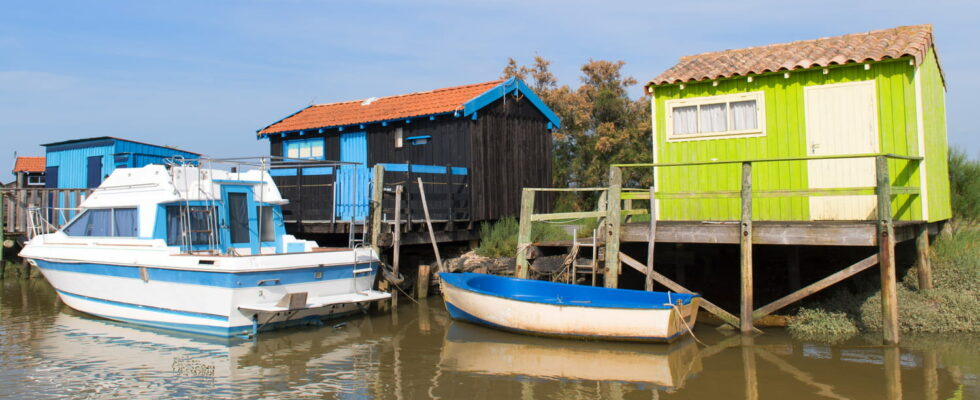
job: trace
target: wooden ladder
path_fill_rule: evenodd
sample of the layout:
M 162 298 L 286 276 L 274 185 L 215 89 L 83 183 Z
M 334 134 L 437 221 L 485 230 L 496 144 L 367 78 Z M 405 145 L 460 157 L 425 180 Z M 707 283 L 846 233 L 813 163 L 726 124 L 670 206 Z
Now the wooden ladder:
M 575 283 L 580 274 L 591 275 L 591 286 L 596 286 L 598 252 L 597 237 L 597 231 L 593 230 L 591 241 L 580 242 L 577 236 L 577 231 L 573 231 L 573 244 L 571 252 L 572 259 L 571 264 L 572 273 L 570 277 L 571 283 Z M 579 254 L 583 247 L 591 248 L 591 260 L 587 263 L 581 264 L 578 262 Z

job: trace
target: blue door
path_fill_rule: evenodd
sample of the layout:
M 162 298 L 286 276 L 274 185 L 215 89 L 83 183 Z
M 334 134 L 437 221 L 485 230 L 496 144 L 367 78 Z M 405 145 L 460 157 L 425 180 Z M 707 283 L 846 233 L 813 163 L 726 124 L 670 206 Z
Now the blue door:
M 96 188 L 102 183 L 102 156 L 91 156 L 87 158 L 87 188 Z
M 221 217 L 221 242 L 232 248 L 246 248 L 250 250 L 250 254 L 259 254 L 260 252 L 257 234 L 258 224 L 255 205 L 251 188 L 247 186 L 227 185 L 222 185 L 222 198 L 224 205 Z
M 335 196 L 334 201 L 337 220 L 366 220 L 369 211 L 371 172 L 367 165 L 367 141 L 366 132 L 341 133 L 340 140 L 340 161 L 359 163 L 359 165 L 343 165 L 337 170 Z

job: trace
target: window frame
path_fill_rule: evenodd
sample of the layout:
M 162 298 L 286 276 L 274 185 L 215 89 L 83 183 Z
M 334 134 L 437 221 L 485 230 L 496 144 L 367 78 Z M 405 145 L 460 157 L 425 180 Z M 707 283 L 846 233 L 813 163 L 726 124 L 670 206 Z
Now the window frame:
M 60 229 L 63 234 L 69 237 L 82 238 L 138 238 L 140 233 L 140 220 L 139 207 L 101 207 L 86 209 L 82 211 Z M 69 229 L 71 228 L 90 212 L 90 211 L 103 210 L 108 211 L 109 217 L 108 224 L 108 236 L 78 235 L 69 234 Z M 121 236 L 117 234 L 115 221 L 116 213 L 120 209 L 130 209 L 135 211 L 135 236 Z
M 46 183 L 46 181 L 44 175 L 28 175 L 27 178 L 27 184 L 32 185 L 41 185 Z
M 766 136 L 767 130 L 766 126 L 765 97 L 764 90 L 751 92 L 710 96 L 703 96 L 680 99 L 666 100 L 664 104 L 666 128 L 666 142 L 674 142 L 735 138 L 756 137 Z M 722 103 L 726 103 L 726 126 L 728 130 L 719 132 L 698 132 L 689 134 L 674 134 L 673 123 L 673 109 L 681 107 L 696 106 L 697 113 L 695 117 L 699 131 L 701 123 L 701 106 Z M 732 130 L 732 103 L 756 100 L 757 129 Z
M 293 139 L 288 139 L 283 141 L 283 157 L 289 159 L 320 160 L 326 160 L 326 147 L 325 138 L 321 137 L 313 137 L 315 138 Z M 311 155 L 307 157 L 303 157 L 298 155 L 295 157 L 290 157 L 289 153 L 290 145 L 299 146 L 307 143 L 311 143 Z M 313 156 L 313 150 L 312 143 L 318 143 L 321 148 L 321 154 L 318 156 Z

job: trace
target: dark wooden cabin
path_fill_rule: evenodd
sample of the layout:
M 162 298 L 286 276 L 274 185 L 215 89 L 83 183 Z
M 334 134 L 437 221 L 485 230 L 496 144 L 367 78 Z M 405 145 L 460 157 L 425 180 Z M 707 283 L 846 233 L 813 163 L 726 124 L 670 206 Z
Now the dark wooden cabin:
M 474 239 L 478 223 L 520 214 L 521 188 L 551 186 L 551 131 L 559 127 L 559 118 L 519 79 L 509 79 L 408 94 L 310 106 L 258 131 L 259 138 L 269 139 L 271 156 L 295 160 L 324 160 L 322 165 L 300 164 L 285 161 L 273 168 L 272 173 L 282 193 L 291 203 L 284 208 L 287 230 L 297 234 L 344 233 L 368 218 L 371 203 L 376 193 L 384 193 L 380 210 L 389 231 L 394 219 L 394 187 L 402 185 L 401 230 L 409 234 L 424 232 L 422 205 L 416 179 L 422 179 L 431 216 L 439 225 L 440 241 Z M 373 169 L 376 165 L 383 168 L 383 191 L 374 191 Z M 357 164 L 330 165 L 329 160 Z

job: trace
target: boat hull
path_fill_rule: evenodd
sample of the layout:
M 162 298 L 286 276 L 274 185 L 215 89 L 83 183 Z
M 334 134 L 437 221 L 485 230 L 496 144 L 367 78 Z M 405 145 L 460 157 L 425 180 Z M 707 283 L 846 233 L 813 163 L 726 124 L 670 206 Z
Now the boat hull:
M 55 289 L 63 302 L 73 309 L 103 318 L 159 328 L 223 337 L 253 334 L 258 331 L 298 324 L 314 324 L 324 319 L 342 316 L 360 310 L 365 303 L 383 298 L 382 294 L 371 290 L 377 270 L 377 264 L 372 264 L 371 271 L 358 274 L 355 279 L 352 265 L 319 266 L 315 268 L 290 268 L 265 271 L 233 272 L 179 270 L 156 267 L 142 267 L 96 263 L 85 263 L 31 259 Z M 310 298 L 348 297 L 345 302 L 327 305 L 315 304 L 282 311 L 254 311 L 255 305 L 274 305 L 289 293 L 306 293 Z M 359 291 L 364 294 L 363 303 L 351 295 Z
M 688 326 L 694 328 L 700 297 L 691 298 L 690 303 L 660 309 L 597 307 L 577 305 L 558 305 L 519 300 L 477 292 L 448 283 L 443 279 L 442 289 L 446 306 L 452 318 L 499 329 L 535 335 L 583 339 L 658 342 L 672 342 L 688 332 Z

